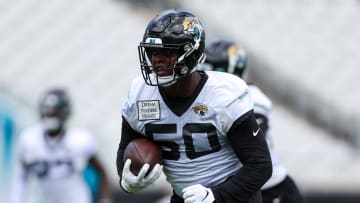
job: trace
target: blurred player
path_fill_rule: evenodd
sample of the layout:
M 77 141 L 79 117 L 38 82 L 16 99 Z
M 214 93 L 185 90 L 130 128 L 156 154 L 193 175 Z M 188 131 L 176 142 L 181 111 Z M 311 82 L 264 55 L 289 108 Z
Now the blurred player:
M 249 83 L 249 91 L 254 103 L 254 111 L 256 119 L 264 134 L 270 150 L 273 167 L 273 173 L 270 179 L 266 182 L 262 188 L 262 196 L 264 203 L 272 203 L 276 202 L 285 203 L 298 203 L 303 201 L 298 189 L 292 178 L 288 175 L 287 171 L 275 152 L 272 140 L 271 128 L 270 123 L 271 116 L 270 116 L 272 105 L 270 100 L 255 84 Z M 211 70 L 231 73 L 243 79 L 244 71 L 246 70 L 247 62 L 245 50 L 237 46 L 234 42 L 225 40 L 219 40 L 214 42 L 207 47 L 205 52 L 207 56 L 205 63 L 201 67 L 202 70 Z
M 137 176 L 130 171 L 131 160 L 123 160 L 124 150 L 128 143 L 135 138 L 144 136 L 155 141 L 162 148 L 164 156 L 163 170 L 167 180 L 171 185 L 174 192 L 171 198 L 171 202 L 201 203 L 252 202 L 262 202 L 260 188 L 272 174 L 272 168 L 270 156 L 267 145 L 253 114 L 253 104 L 248 93 L 248 87 L 242 79 L 227 73 L 197 71 L 196 67 L 204 61 L 205 39 L 205 33 L 201 24 L 197 17 L 187 11 L 171 9 L 162 12 L 153 18 L 147 26 L 143 39 L 138 48 L 142 75 L 134 79 L 129 90 L 128 98 L 122 108 L 122 134 L 117 156 L 117 167 L 122 189 L 127 192 L 137 192 L 151 184 L 160 176 L 162 166 L 157 165 L 145 176 L 149 169 L 149 165 L 145 163 Z
M 41 202 L 52 203 L 92 203 L 91 193 L 83 178 L 82 172 L 89 165 L 94 168 L 98 172 L 100 179 L 99 191 L 98 198 L 101 203 L 110 201 L 110 186 L 104 168 L 100 163 L 96 155 L 95 143 L 92 136 L 88 131 L 81 129 L 67 128 L 65 124 L 70 114 L 70 103 L 67 93 L 62 89 L 51 89 L 44 94 L 40 101 L 39 106 L 41 121 L 39 125 L 27 129 L 22 132 L 19 138 L 17 148 L 17 160 L 10 200 L 11 203 L 24 203 L 26 196 L 26 191 L 28 180 L 31 175 L 35 176 L 39 183 L 42 196 Z

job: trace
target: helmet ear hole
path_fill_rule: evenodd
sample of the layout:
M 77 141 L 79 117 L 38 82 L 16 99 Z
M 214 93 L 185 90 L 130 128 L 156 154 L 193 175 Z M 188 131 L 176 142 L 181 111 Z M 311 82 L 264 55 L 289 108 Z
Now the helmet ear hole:
M 189 74 L 189 70 L 190 70 L 187 66 L 183 66 L 179 68 L 175 68 L 174 70 L 176 75 L 184 76 L 188 74 Z

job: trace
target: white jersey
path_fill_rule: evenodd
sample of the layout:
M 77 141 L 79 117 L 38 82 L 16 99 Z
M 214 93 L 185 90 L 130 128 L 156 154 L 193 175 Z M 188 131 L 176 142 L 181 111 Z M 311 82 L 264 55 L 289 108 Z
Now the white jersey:
M 91 203 L 91 193 L 82 176 L 83 171 L 87 165 L 89 158 L 95 154 L 95 143 L 90 133 L 81 129 L 70 129 L 66 130 L 65 134 L 62 138 L 50 139 L 44 135 L 44 131 L 40 125 L 26 130 L 20 135 L 18 145 L 18 160 L 19 164 L 16 170 L 13 188 L 11 198 L 11 203 L 24 202 L 23 191 L 28 175 L 34 175 L 38 181 L 42 195 L 43 202 L 50 203 L 68 203 L 72 202 L 81 203 Z
M 254 113 L 263 115 L 266 117 L 268 124 L 268 128 L 266 132 L 263 132 L 265 136 L 269 149 L 272 161 L 273 171 L 271 178 L 263 185 L 262 189 L 266 189 L 274 186 L 278 184 L 286 178 L 287 174 L 286 168 L 282 164 L 273 146 L 273 138 L 271 132 L 271 119 L 270 115 L 272 104 L 269 98 L 256 86 L 252 84 L 249 84 L 249 88 L 250 94 L 254 103 Z M 257 121 L 260 126 L 263 121 L 260 117 Z
M 218 72 L 207 71 L 208 79 L 200 92 L 187 110 L 181 115 L 175 114 L 167 105 L 160 94 L 158 87 L 150 86 L 146 85 L 141 76 L 137 77 L 133 82 L 129 91 L 128 99 L 123 106 L 122 113 L 124 117 L 129 123 L 134 130 L 148 137 L 158 143 L 164 152 L 164 172 L 168 181 L 172 186 L 177 195 L 182 196 L 181 192 L 183 188 L 195 184 L 201 184 L 207 187 L 218 185 L 223 182 L 231 175 L 235 173 L 242 165 L 236 156 L 228 140 L 227 133 L 234 121 L 253 108 L 253 104 L 249 95 L 247 84 L 239 78 L 231 74 Z

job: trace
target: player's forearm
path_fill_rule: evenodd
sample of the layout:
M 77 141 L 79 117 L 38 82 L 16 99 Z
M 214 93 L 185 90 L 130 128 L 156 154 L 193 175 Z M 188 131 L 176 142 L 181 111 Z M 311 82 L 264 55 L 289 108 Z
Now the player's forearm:
M 216 200 L 227 199 L 232 199 L 235 201 L 247 201 L 256 191 L 260 190 L 261 186 L 269 179 L 272 173 L 272 167 L 270 155 L 265 139 L 261 131 L 258 131 L 259 128 L 252 112 L 249 112 L 236 121 L 230 130 L 228 135 L 234 151 L 241 162 L 242 162 L 243 166 L 238 172 L 227 180 L 222 184 L 216 187 L 212 188 Z
M 122 174 L 122 171 L 125 163 L 123 159 L 125 149 L 128 144 L 134 139 L 141 136 L 140 134 L 133 130 L 129 124 L 123 116 L 122 121 L 122 127 L 121 140 L 118 148 L 117 155 L 116 163 L 117 167 L 117 171 L 120 178 L 121 178 Z
M 268 165 L 266 160 L 264 163 L 260 163 L 243 166 L 236 174 L 232 176 L 224 183 L 216 187 L 211 188 L 214 194 L 217 203 L 221 202 L 225 202 L 229 201 L 230 202 L 234 201 L 239 202 L 246 202 L 257 192 L 270 176 L 272 174 L 268 172 L 271 171 L 271 161 Z M 222 200 L 228 200 L 226 201 L 220 201 Z

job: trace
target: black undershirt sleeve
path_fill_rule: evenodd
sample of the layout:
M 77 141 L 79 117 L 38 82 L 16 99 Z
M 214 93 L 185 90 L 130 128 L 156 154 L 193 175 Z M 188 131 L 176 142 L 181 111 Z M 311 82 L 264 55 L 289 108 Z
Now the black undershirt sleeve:
M 235 153 L 243 165 L 236 174 L 230 177 L 222 184 L 211 188 L 214 194 L 217 203 L 247 202 L 260 190 L 262 186 L 272 175 L 272 165 L 269 150 L 261 130 L 260 130 L 253 113 L 253 109 L 239 118 L 233 125 L 228 133 L 229 140 Z
M 131 128 L 131 127 L 124 117 L 122 117 L 122 123 L 121 140 L 119 145 L 118 148 L 116 161 L 117 171 L 120 178 L 119 184 L 120 183 L 122 174 L 122 171 L 125 163 L 123 159 L 125 149 L 128 144 L 134 139 L 140 137 L 142 137 L 142 135 Z

